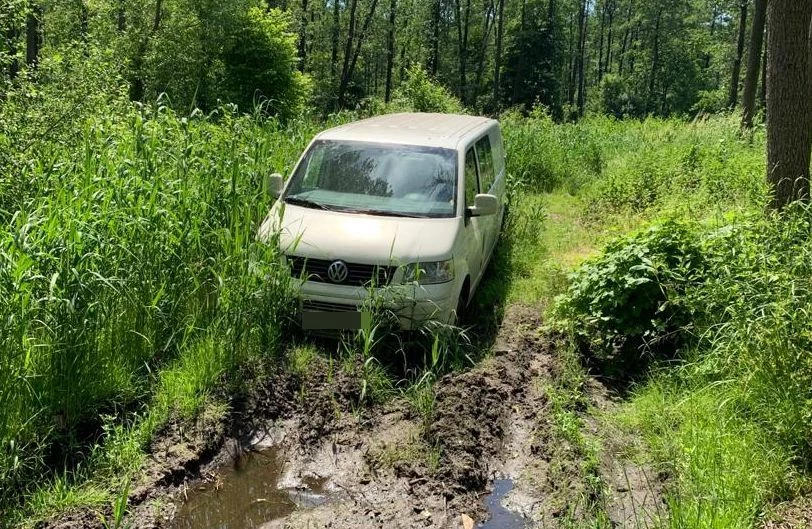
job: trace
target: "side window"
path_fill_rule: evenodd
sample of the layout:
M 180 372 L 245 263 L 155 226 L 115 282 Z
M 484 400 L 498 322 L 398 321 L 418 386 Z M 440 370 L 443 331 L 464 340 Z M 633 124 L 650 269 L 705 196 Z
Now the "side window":
M 473 206 L 475 197 L 479 192 L 477 166 L 474 150 L 470 147 L 466 153 L 465 164 L 465 191 L 466 207 Z
M 495 179 L 493 155 L 489 136 L 486 135 L 475 144 L 476 152 L 479 163 L 480 179 L 480 186 L 483 193 L 487 193 L 490 189 Z

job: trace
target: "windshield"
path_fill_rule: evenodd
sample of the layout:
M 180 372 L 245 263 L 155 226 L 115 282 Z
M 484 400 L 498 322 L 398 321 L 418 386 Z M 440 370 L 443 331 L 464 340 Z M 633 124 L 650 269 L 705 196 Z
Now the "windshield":
M 287 203 L 322 209 L 407 217 L 453 217 L 456 210 L 456 151 L 449 149 L 405 145 L 325 140 L 315 142 L 306 154 L 293 176 L 284 198 Z

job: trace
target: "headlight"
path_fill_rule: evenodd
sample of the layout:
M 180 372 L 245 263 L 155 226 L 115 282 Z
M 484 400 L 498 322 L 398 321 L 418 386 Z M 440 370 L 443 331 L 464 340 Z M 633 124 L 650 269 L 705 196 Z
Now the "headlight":
M 454 272 L 453 259 L 433 262 L 415 263 L 407 265 L 404 270 L 404 282 L 412 282 L 416 281 L 420 284 L 435 284 L 448 282 L 454 279 Z

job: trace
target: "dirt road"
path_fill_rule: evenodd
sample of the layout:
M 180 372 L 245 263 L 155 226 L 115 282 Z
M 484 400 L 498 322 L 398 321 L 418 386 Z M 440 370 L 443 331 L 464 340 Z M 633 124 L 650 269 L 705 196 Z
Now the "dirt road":
M 628 442 L 618 432 L 608 432 L 601 416 L 614 406 L 609 392 L 593 379 L 585 378 L 576 409 L 562 409 L 559 395 L 566 368 L 554 346 L 541 334 L 537 310 L 513 305 L 507 309 L 490 356 L 470 370 L 449 374 L 436 382 L 433 414 L 423 417 L 403 400 L 357 408 L 362 388 L 359 379 L 318 365 L 302 378 L 280 371 L 255 392 L 228 424 L 203 420 L 192 431 L 170 428 L 156 441 L 142 479 L 130 495 L 129 525 L 140 528 L 200 528 L 214 525 L 210 519 L 184 515 L 183 502 L 205 493 L 200 505 L 217 507 L 219 527 L 317 528 L 467 527 L 474 523 L 503 528 L 597 525 L 637 527 L 653 525 L 663 514 L 659 478 L 623 455 Z M 273 451 L 269 469 L 250 473 L 261 477 L 237 489 L 231 488 L 232 469 L 246 451 Z M 80 512 L 52 521 L 50 528 L 85 527 L 98 524 L 96 513 Z M 287 502 L 277 499 L 279 491 L 295 492 Z M 497 495 L 487 496 L 497 484 Z M 260 523 L 263 513 L 271 518 Z

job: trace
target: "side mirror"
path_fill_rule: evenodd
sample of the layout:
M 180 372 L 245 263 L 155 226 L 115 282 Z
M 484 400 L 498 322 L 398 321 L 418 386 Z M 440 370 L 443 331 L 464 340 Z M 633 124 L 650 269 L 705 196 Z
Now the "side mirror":
M 277 173 L 274 173 L 266 177 L 265 188 L 266 186 L 266 193 L 274 198 L 278 198 L 280 196 L 284 186 L 284 180 L 281 174 Z
M 496 196 L 487 194 L 477 194 L 474 201 L 474 205 L 468 208 L 468 213 L 470 217 L 488 216 L 497 214 L 499 207 L 499 203 Z

